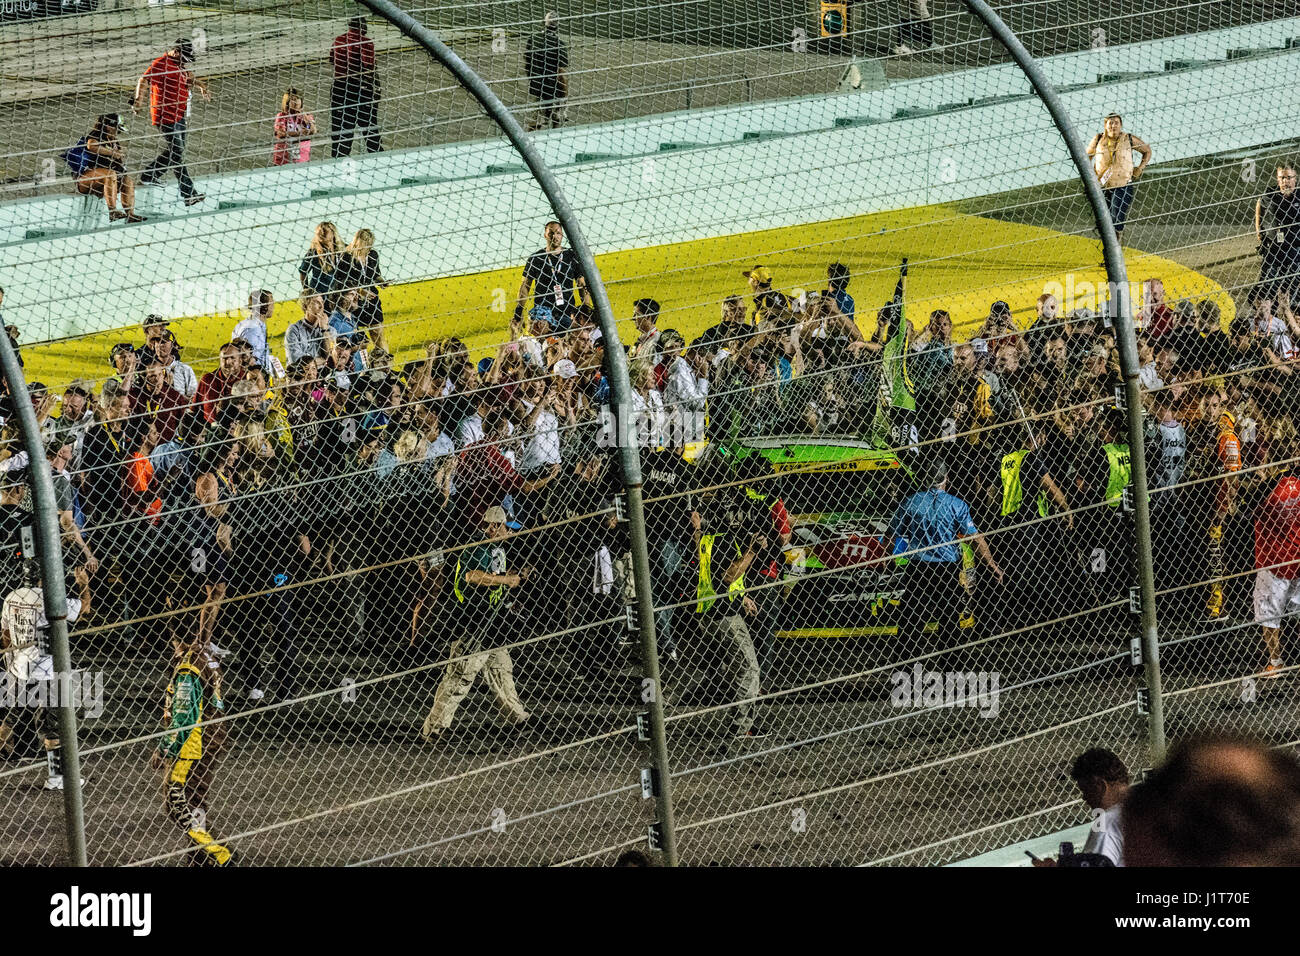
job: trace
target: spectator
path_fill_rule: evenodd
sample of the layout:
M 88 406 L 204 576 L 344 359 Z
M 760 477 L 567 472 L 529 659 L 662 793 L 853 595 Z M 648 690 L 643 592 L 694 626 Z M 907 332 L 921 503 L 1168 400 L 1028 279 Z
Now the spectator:
M 82 451 L 86 434 L 95 421 L 94 417 L 92 384 L 82 379 L 75 379 L 67 385 L 56 422 L 57 432 L 72 441 L 74 450 L 69 462 L 69 467 L 74 471 L 80 471 Z
M 1075 759 L 1070 770 L 1070 777 L 1079 788 L 1085 802 L 1093 813 L 1093 822 L 1082 852 L 1099 854 L 1109 860 L 1116 866 L 1124 866 L 1124 834 L 1121 817 L 1122 807 L 1130 792 L 1130 774 L 1121 759 L 1111 751 L 1103 748 L 1090 748 Z M 1047 860 L 1035 861 L 1035 866 L 1064 865 L 1059 861 Z
M 1135 135 L 1123 131 L 1122 119 L 1117 112 L 1106 115 L 1103 132 L 1094 135 L 1087 148 L 1087 155 L 1093 158 L 1093 168 L 1104 191 L 1117 236 L 1121 239 L 1134 196 L 1136 182 L 1150 161 L 1152 154 L 1151 147 Z M 1137 167 L 1133 166 L 1132 156 L 1135 151 L 1142 157 Z
M 311 139 L 317 132 L 313 115 L 304 111 L 302 95 L 298 89 L 289 87 L 283 95 L 280 110 L 274 120 L 274 141 L 272 163 L 276 166 L 309 162 L 312 144 Z
M 82 194 L 102 197 L 108 208 L 110 221 L 126 220 L 131 223 L 144 222 L 146 217 L 136 215 L 134 209 L 134 182 L 126 172 L 126 152 L 118 137 L 121 123 L 117 114 L 100 115 L 89 134 L 64 155 L 76 178 L 77 191 Z
M 176 344 L 174 339 L 164 335 L 156 335 L 148 340 L 146 348 L 141 354 L 141 364 L 146 368 L 151 364 L 158 364 L 167 375 L 169 387 L 188 399 L 193 399 L 199 389 L 199 382 L 192 367 L 180 361 L 176 354 Z M 152 363 L 148 361 L 152 356 Z
M 299 266 L 299 275 L 304 290 L 310 290 L 322 296 L 330 296 L 340 284 L 338 280 L 338 273 L 343 263 L 344 246 L 339 238 L 337 227 L 331 222 L 325 221 L 316 226 L 307 252 Z
M 1261 261 L 1259 282 L 1263 296 L 1274 298 L 1279 291 L 1284 291 L 1293 299 L 1300 290 L 1300 195 L 1296 192 L 1297 176 L 1295 167 L 1286 162 L 1276 167 L 1276 188 L 1271 188 L 1256 202 L 1255 227 Z
M 186 134 L 186 118 L 189 107 L 191 86 L 196 88 L 204 99 L 210 102 L 211 98 L 205 81 L 195 77 L 191 67 L 195 59 L 193 47 L 189 40 L 181 39 L 163 55 L 154 60 L 141 76 L 128 103 L 136 111 L 145 86 L 150 86 L 150 119 L 164 139 L 164 150 L 146 168 L 141 177 L 141 185 L 154 185 L 169 171 L 174 173 L 178 181 L 181 197 L 187 207 L 204 201 L 205 195 L 196 191 L 184 161 Z
M 357 16 L 348 21 L 348 30 L 333 39 L 330 54 L 333 77 L 331 92 L 331 158 L 351 156 L 354 136 L 359 132 L 369 153 L 381 151 L 378 105 L 381 89 L 376 67 L 376 51 L 374 41 L 368 38 L 366 17 Z
M 322 295 L 313 291 L 305 290 L 299 299 L 304 314 L 302 318 L 288 327 L 285 336 L 286 364 L 291 368 L 304 358 L 308 358 L 323 361 L 327 360 L 332 350 L 334 334 L 330 326 Z
M 934 38 L 934 20 L 929 10 L 928 0 L 905 0 L 907 19 L 903 20 L 899 28 L 899 41 L 893 49 L 894 54 L 900 56 L 912 55 L 923 50 L 936 51 L 940 49 Z
M 273 295 L 269 290 L 261 289 L 249 294 L 249 316 L 237 323 L 232 333 L 232 340 L 242 339 L 248 343 L 251 348 L 255 364 L 277 379 L 284 378 L 284 368 L 272 354 L 269 347 L 267 325 L 274 313 L 275 304 Z
M 1300 866 L 1300 769 L 1292 752 L 1269 748 L 1248 739 L 1223 735 L 1206 735 L 1185 740 L 1174 747 L 1165 761 L 1124 801 L 1121 820 L 1124 859 L 1128 866 Z
M 834 299 L 840 311 L 851 322 L 855 322 L 855 305 L 853 297 L 848 293 L 847 288 L 851 275 L 848 268 L 839 262 L 829 265 L 827 269 L 828 287 L 823 295 Z
M 668 443 L 675 448 L 703 440 L 707 400 L 709 392 L 708 359 L 698 341 L 689 352 L 682 354 L 679 335 L 673 330 L 665 331 L 662 339 L 664 364 L 668 367 L 667 379 L 662 392 L 666 415 Z
M 174 438 L 182 416 L 189 405 L 189 399 L 171 386 L 167 367 L 158 360 L 146 369 L 142 386 L 131 393 L 133 418 L 157 425 L 158 441 L 169 442 Z
M 549 10 L 544 16 L 542 32 L 531 37 L 526 44 L 524 56 L 524 69 L 528 80 L 530 97 L 537 101 L 536 111 L 526 126 L 531 131 L 541 128 L 555 128 L 563 125 L 568 94 L 568 51 L 558 32 L 558 16 Z
M 552 329 L 566 333 L 573 324 L 577 311 L 574 301 L 575 291 L 583 304 L 590 307 L 592 302 L 586 283 L 576 256 L 572 250 L 563 248 L 564 233 L 560 222 L 552 220 L 544 228 L 545 248 L 531 255 L 525 264 L 511 328 L 522 328 L 524 310 L 531 291 L 535 286 L 534 317 L 548 321 Z
M 1274 486 L 1260 507 L 1255 520 L 1255 576 L 1254 599 L 1255 621 L 1261 626 L 1268 660 L 1262 675 L 1268 678 L 1281 676 L 1284 665 L 1281 644 L 1281 626 L 1283 618 L 1295 615 L 1300 599 L 1300 476 L 1296 475 L 1291 461 L 1299 448 L 1292 445 L 1283 457 L 1288 460 Z
M 218 368 L 204 374 L 199 382 L 196 397 L 201 406 L 204 417 L 211 424 L 217 423 L 220 411 L 234 384 L 243 377 L 244 373 L 238 348 L 232 343 L 227 343 L 220 348 L 220 360 Z
M 387 349 L 383 325 L 384 317 L 378 289 L 389 285 L 380 272 L 378 253 L 374 249 L 374 234 L 368 229 L 360 229 L 340 257 L 335 288 L 354 291 L 357 299 L 357 325 L 369 332 L 373 347 Z
M 633 320 L 638 333 L 638 337 L 631 354 L 632 358 L 648 358 L 652 364 L 658 359 L 658 344 L 661 333 L 656 324 L 660 313 L 660 304 L 652 298 L 640 298 L 635 301 L 633 307 Z
M 1157 278 L 1149 278 L 1142 282 L 1143 303 L 1137 323 L 1151 339 L 1157 339 L 1170 334 L 1176 327 L 1176 314 L 1166 303 L 1163 281 Z

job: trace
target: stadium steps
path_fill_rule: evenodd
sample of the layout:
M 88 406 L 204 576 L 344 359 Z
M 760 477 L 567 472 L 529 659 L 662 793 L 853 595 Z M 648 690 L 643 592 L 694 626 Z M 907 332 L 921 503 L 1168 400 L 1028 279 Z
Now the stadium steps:
M 1250 58 L 1270 55 L 1275 53 L 1284 52 L 1292 47 L 1288 46 L 1277 47 L 1235 48 L 1227 50 L 1227 58 L 1230 60 Z
M 627 154 L 623 153 L 597 152 L 580 152 L 575 154 L 574 163 L 581 163 L 617 160 L 627 158 Z
M 1171 72 L 1203 68 L 1226 62 L 1221 60 L 1179 59 L 1164 61 L 1164 71 Z
M 834 127 L 839 128 L 846 128 L 868 126 L 888 121 L 883 118 L 871 116 L 847 116 L 845 117 L 837 117 L 834 121 Z
M 527 172 L 528 169 L 526 165 L 519 163 L 503 163 L 501 164 L 489 164 L 484 171 L 486 175 L 510 174 Z
M 710 144 L 699 142 L 695 142 L 675 141 L 673 142 L 661 142 L 659 145 L 659 152 L 667 152 L 701 148 Z
M 1123 72 L 1101 73 L 1097 75 L 1097 83 L 1101 84 L 1145 79 L 1158 74 L 1159 71 L 1127 71 Z
M 794 134 L 788 131 L 768 130 L 754 130 L 744 132 L 742 136 L 742 140 L 751 142 L 758 141 L 763 141 L 783 138 Z

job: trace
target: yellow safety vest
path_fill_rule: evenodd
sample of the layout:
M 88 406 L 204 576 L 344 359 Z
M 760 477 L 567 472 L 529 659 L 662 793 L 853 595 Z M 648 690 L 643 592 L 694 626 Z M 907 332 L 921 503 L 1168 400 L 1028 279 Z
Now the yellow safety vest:
M 453 585 L 453 591 L 458 602 L 463 604 L 466 600 L 466 596 L 462 588 L 462 561 L 458 555 L 455 571 Z M 489 593 L 489 606 L 496 606 L 502 599 L 507 588 L 503 584 L 495 587 Z
M 1120 505 L 1123 490 L 1131 481 L 1131 463 L 1129 446 L 1125 444 L 1107 444 L 1103 446 L 1108 459 L 1109 473 L 1106 491 L 1106 503 L 1113 508 Z
M 1003 491 L 1001 515 L 1005 517 L 1018 511 L 1023 501 L 1023 490 L 1021 480 L 1021 469 L 1028 450 L 1019 450 L 1003 457 L 1000 470 Z M 1035 501 L 1040 516 L 1046 517 L 1049 512 L 1047 494 L 1041 489 Z
M 716 601 L 717 593 L 713 587 L 711 565 L 713 546 L 716 534 L 701 535 L 699 547 L 699 577 L 697 585 L 697 599 L 696 612 L 702 614 L 711 608 Z M 728 586 L 727 599 L 734 602 L 744 595 L 743 574 Z M 738 543 L 735 543 L 737 557 L 741 557 L 742 553 Z

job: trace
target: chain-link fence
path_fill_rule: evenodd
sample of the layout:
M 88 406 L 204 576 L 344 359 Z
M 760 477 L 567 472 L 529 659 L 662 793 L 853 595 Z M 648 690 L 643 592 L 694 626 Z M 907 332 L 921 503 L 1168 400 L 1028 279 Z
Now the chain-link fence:
M 1015 3 L 998 8 L 1062 95 L 1125 249 L 1142 401 L 1125 401 L 1124 327 L 1084 189 L 1060 131 L 1024 75 L 964 4 L 488 4 L 417 9 L 526 127 L 596 255 L 599 278 L 568 245 L 557 207 L 498 124 L 417 40 L 354 3 L 34 6 L 0 38 L 21 76 L 0 93 L 10 203 L 0 203 L 7 321 L 17 328 L 48 461 L 27 460 L 8 395 L 0 536 L 6 543 L 5 858 L 19 864 L 59 862 L 65 846 L 44 657 L 39 574 L 30 561 L 31 468 L 51 469 L 64 537 L 89 860 L 101 864 L 253 864 L 610 863 L 654 833 L 689 863 L 944 863 L 1088 821 L 1067 768 L 1076 754 L 1105 745 L 1135 770 L 1152 763 L 1152 654 L 1140 647 L 1140 569 L 1154 567 L 1168 735 L 1230 725 L 1284 746 L 1296 738 L 1287 686 L 1295 359 L 1293 130 L 1272 110 L 1300 53 L 1284 5 L 1136 2 L 1102 5 Z M 1143 421 L 1152 547 L 1139 548 L 1129 423 Z

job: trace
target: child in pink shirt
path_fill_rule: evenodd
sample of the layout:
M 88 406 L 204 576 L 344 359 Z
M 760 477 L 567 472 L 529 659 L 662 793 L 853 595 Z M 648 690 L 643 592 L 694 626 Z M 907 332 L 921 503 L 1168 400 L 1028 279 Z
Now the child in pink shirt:
M 303 104 L 300 92 L 295 88 L 289 88 L 283 96 L 281 109 L 275 118 L 274 127 L 275 141 L 273 153 L 273 165 L 307 162 L 310 158 L 311 142 L 309 138 L 317 132 L 312 114 L 303 112 Z

